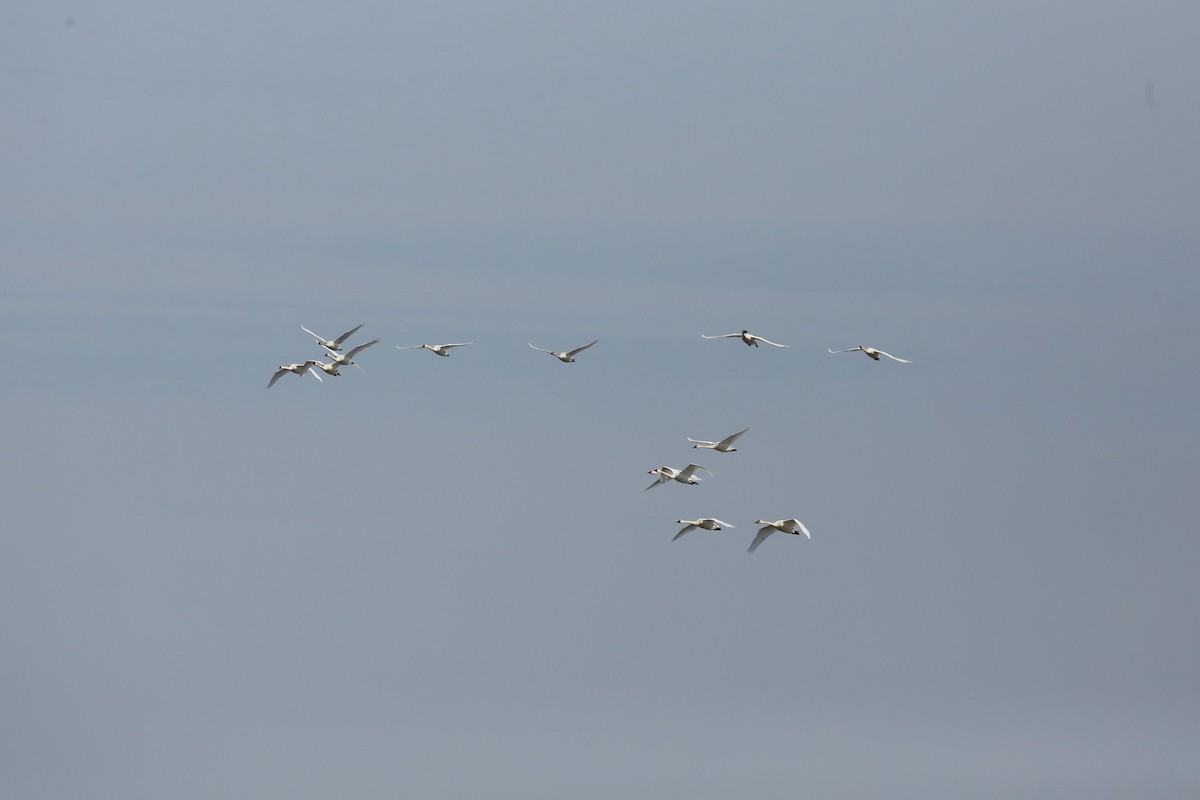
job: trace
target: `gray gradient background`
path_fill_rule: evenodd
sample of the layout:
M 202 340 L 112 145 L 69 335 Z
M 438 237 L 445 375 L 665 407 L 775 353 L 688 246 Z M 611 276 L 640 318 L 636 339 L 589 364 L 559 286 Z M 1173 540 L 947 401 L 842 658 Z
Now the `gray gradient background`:
M 445 3 L 17 3 L 0 6 L 0 253 L 4 344 L 0 559 L 0 773 L 9 798 L 474 797 L 1187 798 L 1200 793 L 1200 656 L 1195 499 L 1200 480 L 1196 365 L 1200 184 L 1200 6 L 1188 4 Z M 359 322 L 382 341 L 336 382 L 287 378 L 264 392 L 275 365 L 318 355 L 300 323 L 331 336 Z M 644 490 L 650 468 L 696 458 L 716 473 L 701 486 Z M 812 528 L 812 541 L 777 535 L 747 557 L 754 518 L 795 516 Z M 739 527 L 671 542 L 677 516 L 716 515 Z M 751 425 L 737 453 L 695 455 L 684 437 L 716 438 Z M 791 346 L 787 351 L 699 339 L 745 327 Z M 863 343 L 913 359 L 909 366 L 824 351 Z M 572 348 L 598 337 L 601 343 L 567 366 L 525 346 Z M 476 340 L 447 360 L 392 345 Z

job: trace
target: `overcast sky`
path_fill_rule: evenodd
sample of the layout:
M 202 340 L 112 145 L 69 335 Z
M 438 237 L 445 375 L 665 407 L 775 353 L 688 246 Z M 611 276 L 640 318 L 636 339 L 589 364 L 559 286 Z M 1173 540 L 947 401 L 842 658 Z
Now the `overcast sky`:
M 1195 344 L 1200 338 L 1200 6 L 1184 3 L 288 3 L 12 2 L 0 6 L 0 333 L 7 344 L 0 428 L 0 773 L 13 798 L 637 797 L 678 798 L 1191 798 L 1200 790 L 1199 546 L 1192 502 L 1200 482 Z M 300 325 L 331 337 L 364 322 L 348 345 L 382 339 L 338 378 L 268 381 L 279 365 L 323 355 Z M 649 468 L 695 461 L 712 470 L 700 486 L 647 487 Z M 756 519 L 798 517 L 813 539 L 776 534 L 748 557 Z M 672 540 L 679 517 L 716 516 L 737 527 Z M 687 438 L 716 439 L 750 426 L 731 455 L 690 449 Z M 791 347 L 781 349 L 699 338 L 746 329 Z M 527 347 L 574 347 L 601 340 L 569 365 Z M 449 358 L 394 346 L 469 341 Z M 874 345 L 913 364 L 825 351 Z

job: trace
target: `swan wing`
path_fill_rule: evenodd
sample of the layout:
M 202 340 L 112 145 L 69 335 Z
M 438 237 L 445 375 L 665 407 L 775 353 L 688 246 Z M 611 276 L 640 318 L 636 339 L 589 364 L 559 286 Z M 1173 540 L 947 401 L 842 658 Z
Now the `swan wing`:
M 717 442 L 702 440 L 697 440 L 687 437 L 688 441 L 711 448 L 716 446 Z
M 711 336 L 702 334 L 702 338 L 708 339 L 729 338 L 740 338 L 742 334 L 740 333 L 732 333 L 719 335 L 715 335 Z
M 407 346 L 396 346 L 396 348 L 401 350 L 414 349 L 418 349 L 423 348 L 426 346 L 425 345 Z
M 757 341 L 758 341 L 777 347 L 782 348 L 786 348 L 790 346 L 771 341 L 764 338 L 756 335 L 752 337 Z
M 860 347 L 856 347 L 847 349 L 835 351 L 831 349 L 827 348 L 828 352 L 831 354 L 837 354 L 856 351 L 863 349 Z
M 324 344 L 325 341 L 324 338 L 302 325 L 301 326 L 302 330 L 316 338 L 318 342 Z
M 266 388 L 271 388 L 278 380 L 281 376 L 290 371 L 290 370 L 281 367 L 280 369 L 276 371 L 270 380 Z
M 689 524 L 681 529 L 673 538 L 672 541 L 675 541 L 679 539 L 687 533 L 697 528 L 697 526 L 693 524 Z
M 757 534 L 747 550 L 747 553 L 752 554 L 765 539 L 769 537 L 775 530 L 772 526 L 765 526 L 759 530 Z
M 362 327 L 363 323 L 360 324 L 340 335 L 334 342 L 335 345 L 339 345 L 346 339 L 352 335 Z
M 906 363 L 904 364 L 913 363 L 909 360 L 907 360 L 896 357 L 884 351 L 876 350 L 876 353 L 887 357 L 900 363 Z
M 381 340 L 375 339 L 357 346 L 346 353 L 345 358 L 348 360 L 352 359 L 356 354 L 377 343 Z
M 695 470 L 700 469 L 712 474 L 707 468 L 696 464 L 690 464 L 678 472 L 676 478 L 686 481 L 694 477 Z
M 556 351 L 549 350 L 532 345 L 532 343 L 528 343 L 531 348 L 544 353 L 549 353 L 553 355 L 557 355 Z
M 569 357 L 572 357 L 577 354 L 591 347 L 599 341 L 595 340 L 585 345 L 569 351 L 565 354 Z
M 658 479 L 655 480 L 655 482 L 648 486 L 644 491 L 654 488 L 661 485 L 670 479 L 660 475 Z
M 750 429 L 746 428 L 725 438 L 716 444 L 716 449 L 724 449 L 730 446 L 742 435 Z

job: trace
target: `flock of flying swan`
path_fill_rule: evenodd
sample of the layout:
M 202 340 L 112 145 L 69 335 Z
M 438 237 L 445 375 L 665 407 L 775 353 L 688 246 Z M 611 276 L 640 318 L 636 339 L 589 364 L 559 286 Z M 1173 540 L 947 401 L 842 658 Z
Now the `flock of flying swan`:
M 377 338 L 343 352 L 342 344 L 362 327 L 361 323 L 333 339 L 326 339 L 302 325 L 301 329 L 313 337 L 329 359 L 328 363 L 315 359 L 279 366 L 267 385 L 268 390 L 285 374 L 303 375 L 310 374 L 319 382 L 324 382 L 317 370 L 331 376 L 338 376 L 340 367 L 353 366 L 363 371 L 354 359 L 358 354 L 379 342 Z M 746 552 L 751 554 L 772 534 L 777 532 L 811 538 L 811 533 L 797 518 L 770 521 L 761 518 L 754 523 L 761 526 Z M 711 470 L 699 464 L 690 463 L 681 468 L 662 466 L 648 471 L 657 478 L 646 490 L 674 482 L 695 486 L 701 482 L 696 472 L 703 471 L 711 475 Z M 748 431 L 748 427 L 717 441 L 687 438 L 693 449 L 705 449 L 721 453 L 736 452 L 735 442 Z M 676 522 L 685 526 L 671 539 L 675 541 L 692 531 L 698 529 L 717 531 L 735 526 L 715 518 L 703 517 L 692 520 L 680 519 Z M 716 335 L 700 334 L 705 339 L 739 339 L 748 346 L 758 347 L 760 342 L 782 349 L 789 346 L 768 340 L 744 329 L 740 332 Z M 842 350 L 827 349 L 831 355 L 859 351 L 876 361 L 882 356 L 903 364 L 913 363 L 875 348 L 862 345 Z M 529 343 L 530 348 L 550 355 L 564 363 L 574 363 L 575 356 L 596 344 L 598 339 L 571 350 L 558 351 L 542 348 Z M 398 350 L 427 349 L 437 356 L 448 357 L 452 349 L 471 345 L 475 342 L 396 346 Z

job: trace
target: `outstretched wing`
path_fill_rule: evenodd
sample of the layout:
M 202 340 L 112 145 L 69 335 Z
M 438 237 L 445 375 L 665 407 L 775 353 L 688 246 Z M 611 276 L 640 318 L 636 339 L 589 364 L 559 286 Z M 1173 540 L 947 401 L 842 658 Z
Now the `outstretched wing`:
M 672 541 L 676 541 L 687 533 L 695 529 L 696 529 L 697 525 L 689 524 L 683 528 L 673 537 Z
M 315 360 L 310 359 L 305 362 L 304 367 L 305 367 L 304 371 L 308 373 L 318 380 L 318 382 L 323 382 L 323 380 L 318 373 L 318 370 L 314 367 L 319 363 Z
M 828 348 L 827 349 L 830 354 L 837 354 L 862 350 L 861 346 L 842 350 L 834 351 Z
M 420 349 L 425 347 L 427 345 L 421 344 L 423 345 L 411 346 L 396 346 L 397 349 L 405 350 L 408 349 Z
M 355 355 L 365 349 L 379 342 L 379 339 L 375 339 L 363 344 L 357 346 L 346 353 L 344 357 L 347 361 L 352 360 Z
M 589 348 L 598 342 L 598 340 L 594 340 L 594 341 L 585 345 L 569 351 L 565 354 L 569 357 L 572 357 L 581 352 Z
M 449 348 L 465 346 L 470 345 L 475 343 L 473 342 L 468 342 L 464 343 L 450 343 L 439 345 L 440 347 L 445 348 Z
M 280 368 L 272 377 L 269 382 L 267 388 L 271 388 L 278 380 L 282 375 L 290 371 L 285 368 Z
M 336 339 L 334 340 L 334 344 L 340 346 L 343 341 L 352 335 L 364 325 L 361 322 L 360 324 L 342 334 Z
M 764 338 L 760 336 L 754 335 L 754 340 L 761 342 L 777 347 L 782 348 L 786 348 L 790 346 L 771 341 Z
M 747 550 L 747 553 L 752 554 L 765 539 L 771 535 L 775 530 L 772 526 L 767 526 L 760 529 L 756 536 Z
M 661 485 L 669 480 L 667 477 L 660 475 L 658 479 L 644 490 L 648 490 L 657 486 Z
M 738 432 L 727 437 L 716 444 L 716 449 L 722 449 L 727 448 L 731 445 L 742 435 L 750 429 L 748 428 Z
M 323 345 L 326 341 L 324 338 L 302 325 L 300 327 L 307 333 L 315 337 L 317 341 Z
M 702 440 L 697 440 L 687 437 L 688 441 L 692 442 L 696 444 L 704 445 L 708 447 L 714 447 L 717 443 L 717 442 Z
M 694 477 L 694 474 L 697 469 L 701 469 L 707 472 L 711 475 L 711 471 L 701 465 L 695 464 L 690 464 L 679 472 L 677 478 L 686 481 Z
M 531 348 L 541 352 L 548 353 L 553 355 L 557 355 L 556 351 L 549 350 L 532 345 L 532 343 L 528 343 Z
M 740 338 L 742 334 L 740 333 L 732 333 L 719 335 L 715 335 L 711 336 L 702 334 L 702 338 L 708 339 L 729 338 Z
M 884 351 L 876 350 L 876 353 L 887 357 L 900 363 L 906 363 L 904 364 L 913 363 L 909 360 L 907 360 L 896 357 Z

